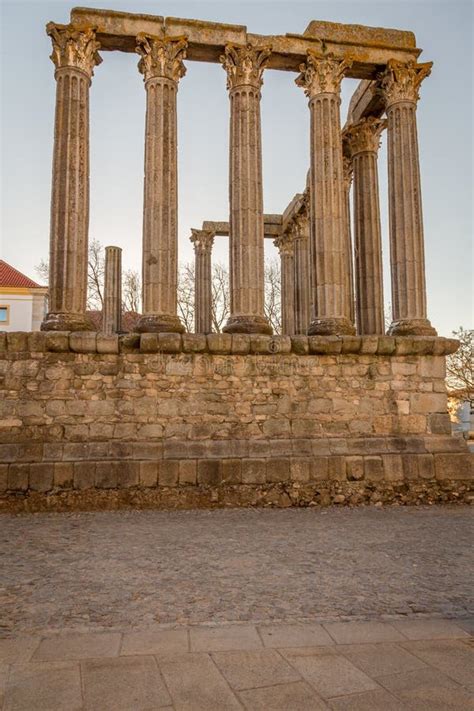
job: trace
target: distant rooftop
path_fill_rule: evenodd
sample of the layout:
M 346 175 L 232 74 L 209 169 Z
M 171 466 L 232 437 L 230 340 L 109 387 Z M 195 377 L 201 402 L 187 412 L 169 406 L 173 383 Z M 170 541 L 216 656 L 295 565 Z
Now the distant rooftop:
M 0 287 L 25 288 L 36 289 L 34 288 L 43 289 L 47 287 L 40 285 L 13 267 L 4 261 L 0 259 Z

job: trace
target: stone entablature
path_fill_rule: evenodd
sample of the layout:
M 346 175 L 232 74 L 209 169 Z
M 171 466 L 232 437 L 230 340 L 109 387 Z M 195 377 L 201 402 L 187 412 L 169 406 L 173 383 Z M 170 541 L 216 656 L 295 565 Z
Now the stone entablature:
M 218 63 L 224 46 L 228 43 L 244 46 L 249 43 L 257 45 L 272 45 L 272 52 L 267 65 L 272 69 L 297 72 L 308 51 L 332 53 L 337 57 L 352 55 L 354 62 L 347 76 L 362 79 L 374 78 L 378 70 L 391 58 L 403 62 L 415 61 L 421 52 L 417 47 L 414 33 L 407 31 L 319 21 L 311 21 L 303 33 L 290 33 L 283 35 L 261 35 L 249 32 L 246 26 L 198 20 L 121 12 L 89 8 L 72 8 L 70 23 L 97 28 L 97 38 L 104 52 L 118 50 L 134 53 L 136 36 L 142 32 L 157 36 L 187 36 L 189 44 L 188 59 Z

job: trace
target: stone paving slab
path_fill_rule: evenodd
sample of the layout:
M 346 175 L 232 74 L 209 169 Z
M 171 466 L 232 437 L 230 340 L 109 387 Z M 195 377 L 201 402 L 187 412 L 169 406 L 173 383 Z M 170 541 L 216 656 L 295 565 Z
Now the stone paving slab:
M 402 641 L 342 644 L 316 630 L 320 645 L 308 646 L 308 641 L 314 638 L 315 626 L 310 624 L 306 635 L 304 623 L 272 625 L 272 640 L 292 641 L 293 647 L 267 647 L 262 642 L 267 625 L 226 625 L 102 634 L 90 633 L 21 638 L 3 646 L 4 659 L 0 668 L 0 688 L 3 675 L 5 691 L 3 711 L 165 711 L 243 711 L 319 711 L 323 709 L 359 711 L 397 711 L 402 708 L 411 711 L 467 711 L 474 707 L 474 648 L 469 637 L 460 636 L 461 628 L 448 622 L 437 626 L 450 638 L 410 640 L 408 627 L 399 632 Z M 389 638 L 394 630 L 393 624 L 379 621 L 376 634 L 380 639 Z M 34 661 L 39 656 L 51 657 L 54 651 L 76 657 L 67 661 Z M 343 640 L 353 636 L 353 622 L 339 624 L 338 637 Z M 428 624 L 424 627 L 428 637 L 435 629 Z M 330 624 L 321 626 L 323 633 Z M 202 651 L 192 651 L 202 645 Z
M 294 647 L 328 645 L 334 644 L 334 641 L 322 625 L 312 624 L 297 625 L 293 624 L 284 625 L 281 624 L 277 625 L 271 625 L 259 626 L 259 632 L 265 647 L 275 648 L 280 647 Z
M 213 653 L 212 658 L 232 688 L 237 690 L 271 686 L 278 680 L 278 683 L 284 684 L 300 680 L 300 675 L 274 650 L 251 650 L 253 651 L 223 652 Z
M 359 644 L 339 646 L 338 650 L 350 661 L 357 667 L 373 678 L 385 675 L 407 672 L 420 668 L 426 668 L 427 664 L 417 657 L 401 647 L 393 643 L 381 643 L 379 644 Z
M 50 711 L 82 711 L 83 705 L 79 665 L 68 662 L 56 662 L 52 663 L 37 663 L 19 664 L 12 667 L 7 680 L 4 707 L 5 711 L 33 711 L 43 709 Z
M 171 705 L 171 699 L 158 669 L 155 659 L 151 656 L 136 656 L 110 659 L 102 659 L 87 661 L 81 665 L 84 690 L 84 708 L 89 711 L 150 711 Z
M 461 638 L 469 638 L 469 632 L 464 629 L 462 625 L 452 620 L 441 619 L 421 620 L 409 619 L 411 620 L 393 620 L 391 623 L 394 628 L 402 633 L 411 640 L 444 639 L 456 637 Z
M 84 633 L 80 634 L 59 635 L 42 640 L 38 648 L 33 655 L 33 661 L 75 660 L 93 657 L 112 657 L 117 655 L 121 644 L 121 635 L 117 633 Z
M 204 651 L 211 652 L 231 650 L 240 650 L 257 649 L 262 647 L 262 642 L 258 634 L 256 627 L 252 626 L 244 625 L 243 626 L 223 627 L 198 627 L 190 629 L 190 639 L 191 651 Z
M 408 709 L 415 709 L 415 711 L 472 711 L 474 707 L 474 696 L 455 682 L 454 680 L 434 669 L 430 668 L 391 676 L 378 678 L 379 683 L 394 695 L 408 705 Z
M 368 621 L 366 622 L 352 622 L 330 623 L 325 625 L 325 628 L 333 639 L 339 644 L 355 644 L 377 642 L 403 641 L 406 638 L 390 624 L 374 621 Z
M 190 651 L 189 646 L 189 632 L 185 629 L 165 629 L 163 630 L 133 632 L 124 634 L 120 652 L 121 655 L 127 656 L 137 654 L 166 654 L 168 655 L 173 653 L 182 654 Z
M 323 711 L 329 707 L 322 700 L 315 696 L 314 690 L 305 682 L 300 681 L 288 684 L 280 684 L 264 688 L 259 688 L 240 692 L 239 697 L 247 711 L 290 711 Z

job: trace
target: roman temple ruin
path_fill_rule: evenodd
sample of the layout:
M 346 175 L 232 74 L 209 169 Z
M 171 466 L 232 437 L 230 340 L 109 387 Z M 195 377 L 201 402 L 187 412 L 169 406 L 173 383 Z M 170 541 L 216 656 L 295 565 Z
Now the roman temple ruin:
M 25 510 L 139 506 L 309 505 L 329 503 L 467 501 L 473 464 L 464 439 L 452 436 L 446 401 L 445 356 L 457 349 L 457 341 L 438 336 L 427 315 L 423 225 L 416 115 L 421 83 L 431 72 L 431 62 L 421 62 L 412 32 L 312 21 L 303 33 L 267 36 L 250 33 L 245 26 L 74 7 L 67 25 L 48 23 L 56 85 L 51 214 L 49 310 L 39 333 L 0 333 L 1 395 L 1 502 L 4 509 Z M 120 249 L 107 249 L 106 294 L 101 332 L 95 331 L 86 314 L 89 201 L 89 93 L 94 71 L 111 50 L 136 54 L 146 93 L 142 258 L 143 312 L 134 333 L 120 333 Z M 195 254 L 195 333 L 186 333 L 177 313 L 178 196 L 177 185 L 177 91 L 189 61 L 221 63 L 229 97 L 229 221 L 207 221 L 190 232 Z M 264 215 L 260 107 L 264 74 L 276 70 L 298 85 L 309 103 L 308 182 L 279 215 Z M 385 334 L 377 154 L 382 132 L 387 134 L 392 323 Z M 229 236 L 230 314 L 223 333 L 211 333 L 211 263 L 214 240 L 221 235 Z M 273 239 L 281 257 L 282 335 L 274 335 L 264 313 L 264 239 Z M 340 117 L 340 90 L 345 77 L 360 79 L 343 126 Z

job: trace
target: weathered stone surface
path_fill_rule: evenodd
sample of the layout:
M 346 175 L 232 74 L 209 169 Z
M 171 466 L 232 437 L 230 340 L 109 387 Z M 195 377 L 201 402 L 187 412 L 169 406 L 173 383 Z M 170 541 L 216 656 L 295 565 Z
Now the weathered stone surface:
M 206 338 L 207 342 L 207 346 L 210 353 L 217 354 L 221 354 L 230 353 L 232 344 L 232 338 L 231 334 L 224 334 L 208 334 Z
M 105 335 L 107 334 L 98 333 L 97 336 L 96 345 L 97 353 L 104 354 L 119 354 L 119 339 L 118 335 L 112 334 Z
M 53 485 L 53 465 L 46 463 L 34 463 L 30 465 L 29 480 L 29 488 L 33 491 L 46 492 L 52 489 Z
M 182 336 L 183 352 L 188 353 L 200 353 L 206 351 L 207 345 L 206 337 L 204 333 L 200 333 L 192 334 L 184 333 Z
M 97 345 L 96 342 L 97 336 L 96 332 L 88 331 L 78 331 L 76 332 L 71 332 L 69 336 L 69 344 L 71 351 L 79 353 L 95 353 L 97 349 Z
M 437 479 L 444 480 L 467 480 L 472 479 L 474 474 L 473 470 L 474 458 L 470 453 L 439 454 L 434 454 L 435 471 Z
M 33 509 L 44 506 L 81 506 L 107 495 L 114 504 L 155 500 L 155 505 L 240 505 L 302 505 L 372 501 L 409 503 L 421 496 L 431 500 L 467 500 L 469 456 L 464 439 L 449 436 L 440 356 L 323 353 L 303 356 L 287 353 L 229 355 L 226 351 L 242 338 L 244 351 L 254 339 L 274 340 L 260 335 L 223 336 L 217 335 L 216 347 L 226 353 L 143 353 L 136 351 L 116 354 L 35 352 L 34 357 L 20 357 L 8 350 L 4 358 L 9 379 L 0 393 L 0 414 L 5 412 L 3 442 L 0 446 L 0 457 L 7 466 L 3 473 L 8 493 L 3 506 Z M 169 336 L 182 348 L 180 334 L 150 334 L 155 343 Z M 339 350 L 345 337 L 319 338 Z M 401 481 L 410 488 L 406 495 L 396 488 Z M 29 484 L 30 464 L 39 464 Z M 447 457 L 437 463 L 433 454 Z

